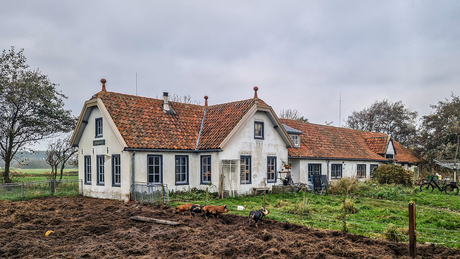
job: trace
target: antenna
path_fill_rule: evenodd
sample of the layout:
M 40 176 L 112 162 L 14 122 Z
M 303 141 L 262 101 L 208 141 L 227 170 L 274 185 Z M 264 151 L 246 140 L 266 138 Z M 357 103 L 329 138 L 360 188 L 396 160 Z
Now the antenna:
M 137 71 L 136 73 L 136 97 L 137 95 Z
M 339 93 L 339 121 L 338 125 L 339 124 L 338 126 L 341 127 L 341 101 L 342 103 L 341 94 L 341 90 Z

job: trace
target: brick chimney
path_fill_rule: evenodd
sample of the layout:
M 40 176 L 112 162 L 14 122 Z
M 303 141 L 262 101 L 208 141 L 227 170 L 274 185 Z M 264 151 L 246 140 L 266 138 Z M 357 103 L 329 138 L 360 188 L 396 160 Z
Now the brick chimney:
M 205 102 L 205 107 L 208 107 L 208 102 L 207 99 L 208 101 L 208 96 L 204 96 Z
M 169 101 L 169 93 L 167 92 L 163 92 L 163 101 L 164 99 L 163 108 L 164 112 L 170 112 L 171 108 L 170 110 Z

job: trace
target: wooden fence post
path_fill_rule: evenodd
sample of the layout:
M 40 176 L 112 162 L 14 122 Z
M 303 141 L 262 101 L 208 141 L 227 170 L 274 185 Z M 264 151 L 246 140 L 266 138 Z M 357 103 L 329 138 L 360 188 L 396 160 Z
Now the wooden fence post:
M 344 193 L 343 198 L 343 216 L 342 214 L 343 218 L 343 231 L 346 232 L 347 232 L 347 228 L 346 215 L 346 196 Z
M 408 210 L 409 208 L 409 252 L 411 257 L 414 258 L 416 257 L 416 232 L 415 234 L 416 228 L 416 216 L 415 203 L 410 202 L 409 205 Z
M 167 203 L 166 202 L 165 188 L 164 183 L 161 184 L 162 192 L 162 196 L 163 204 Z
M 209 196 L 208 187 L 206 189 L 206 205 L 208 205 Z
M 24 182 L 22 182 L 22 191 L 21 189 L 22 195 L 22 200 L 25 200 L 25 195 Z
M 265 209 L 266 203 L 265 195 L 266 193 L 264 190 L 263 195 L 263 206 Z

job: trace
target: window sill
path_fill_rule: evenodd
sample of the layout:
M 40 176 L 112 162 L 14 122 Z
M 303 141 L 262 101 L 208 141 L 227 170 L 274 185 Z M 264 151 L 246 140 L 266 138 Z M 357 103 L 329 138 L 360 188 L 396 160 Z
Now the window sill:
M 175 184 L 176 186 L 183 185 L 189 185 L 189 183 L 188 182 L 180 183 L 176 182 Z
M 88 185 L 92 185 L 92 183 L 90 182 L 86 182 L 83 184 Z
M 121 184 L 113 184 L 112 187 L 121 187 Z

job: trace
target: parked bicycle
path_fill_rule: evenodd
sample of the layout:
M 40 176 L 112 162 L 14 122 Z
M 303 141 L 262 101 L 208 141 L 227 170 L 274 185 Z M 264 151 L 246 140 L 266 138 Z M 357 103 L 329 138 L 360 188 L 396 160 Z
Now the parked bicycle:
M 453 182 L 447 183 L 448 180 L 441 180 L 435 179 L 434 175 L 431 176 L 431 177 L 427 179 L 423 179 L 423 181 L 421 185 L 420 186 L 420 191 L 423 192 L 433 192 L 434 188 L 436 187 L 440 192 L 444 192 L 449 195 L 458 195 L 459 191 L 459 188 L 457 182 Z

